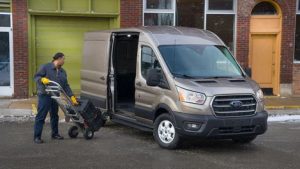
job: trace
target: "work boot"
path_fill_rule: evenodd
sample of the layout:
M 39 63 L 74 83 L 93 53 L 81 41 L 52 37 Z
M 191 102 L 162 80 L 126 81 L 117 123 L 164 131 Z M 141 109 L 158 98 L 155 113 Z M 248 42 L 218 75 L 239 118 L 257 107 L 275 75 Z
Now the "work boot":
M 52 135 L 52 139 L 57 140 L 63 140 L 65 138 L 63 137 L 58 134 L 54 134 L 56 135 Z
M 34 143 L 39 144 L 41 144 L 45 142 L 40 138 L 35 138 L 34 141 Z

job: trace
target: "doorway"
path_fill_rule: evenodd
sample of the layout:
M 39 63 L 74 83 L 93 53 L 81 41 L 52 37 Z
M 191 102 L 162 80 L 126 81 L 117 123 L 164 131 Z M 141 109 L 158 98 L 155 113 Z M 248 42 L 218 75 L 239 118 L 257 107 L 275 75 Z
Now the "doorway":
M 13 79 L 13 56 L 12 39 L 11 18 L 11 14 L 7 13 L 0 13 L 0 96 L 12 96 L 13 94 L 13 86 L 14 88 Z
M 135 81 L 136 73 L 137 55 L 139 35 L 138 33 L 117 33 L 115 37 L 114 44 L 113 58 L 114 76 L 115 79 L 114 88 L 115 93 L 114 94 L 115 109 L 124 111 L 125 110 L 129 112 L 133 112 L 135 101 Z
M 259 1 L 253 9 L 252 11 L 250 25 L 249 65 L 252 70 L 252 79 L 256 81 L 264 91 L 272 91 L 268 94 L 275 95 L 280 95 L 280 63 L 281 41 L 281 13 L 280 9 L 278 5 L 271 1 L 267 0 L 268 1 Z

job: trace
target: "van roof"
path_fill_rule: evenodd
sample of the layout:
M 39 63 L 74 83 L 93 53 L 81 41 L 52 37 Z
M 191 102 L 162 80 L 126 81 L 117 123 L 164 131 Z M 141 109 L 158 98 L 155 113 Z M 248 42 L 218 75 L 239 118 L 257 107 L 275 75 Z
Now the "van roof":
M 194 28 L 183 27 L 163 26 L 144 26 L 146 27 L 127 28 L 101 31 L 98 32 L 104 32 L 108 33 L 115 32 L 135 32 L 144 33 L 145 35 L 150 37 L 157 46 L 162 45 L 186 44 L 193 44 L 214 45 L 219 45 L 226 46 L 223 42 L 218 36 L 211 32 L 207 30 L 198 29 Z M 93 31 L 92 35 L 95 39 L 94 33 L 98 33 Z

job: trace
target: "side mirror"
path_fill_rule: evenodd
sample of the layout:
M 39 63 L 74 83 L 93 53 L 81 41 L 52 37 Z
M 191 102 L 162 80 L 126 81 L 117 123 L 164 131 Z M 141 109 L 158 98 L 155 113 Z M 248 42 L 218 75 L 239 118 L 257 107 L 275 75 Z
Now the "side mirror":
M 250 77 L 252 77 L 252 69 L 250 68 L 246 68 L 244 69 L 246 74 Z
M 146 81 L 147 85 L 150 86 L 157 86 L 159 85 L 161 81 L 162 75 L 160 71 L 160 70 L 155 69 L 152 69 L 148 70 Z

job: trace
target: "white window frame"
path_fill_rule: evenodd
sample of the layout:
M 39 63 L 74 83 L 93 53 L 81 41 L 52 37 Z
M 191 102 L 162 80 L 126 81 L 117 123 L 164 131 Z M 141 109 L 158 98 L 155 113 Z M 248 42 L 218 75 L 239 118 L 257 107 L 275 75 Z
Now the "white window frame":
M 10 86 L 0 86 L 0 96 L 13 96 L 14 92 L 14 61 L 13 52 L 14 54 L 13 47 L 13 37 L 12 24 L 13 22 L 12 17 L 12 13 L 2 12 L 0 12 L 1 15 L 10 15 L 10 27 L 0 27 L 0 32 L 8 32 L 9 34 L 9 38 L 10 58 Z
M 173 14 L 173 26 L 177 25 L 176 24 L 176 0 L 171 0 L 171 9 L 147 9 L 147 0 L 143 0 L 143 16 L 142 18 L 143 26 L 145 26 L 144 21 L 145 12 L 146 13 L 162 14 Z
M 206 31 L 207 27 L 207 15 L 210 14 L 220 14 L 225 15 L 227 14 L 234 15 L 234 19 L 233 32 L 233 44 L 234 42 L 233 49 L 234 57 L 237 57 L 235 56 L 236 52 L 236 36 L 237 20 L 237 0 L 232 0 L 233 2 L 233 10 L 210 10 L 208 9 L 209 5 L 209 0 L 205 0 L 205 4 L 204 17 L 204 28 Z
M 297 15 L 300 15 L 300 10 L 299 10 L 298 6 L 300 2 L 299 2 L 300 0 L 298 0 L 296 1 L 296 17 Z M 295 63 L 295 64 L 300 64 L 300 60 L 297 61 L 297 60 L 295 60 L 295 48 L 296 46 L 294 46 L 294 57 L 293 57 L 293 63 Z M 297 27 L 295 28 L 296 29 Z M 299 29 L 300 29 L 300 28 Z M 295 43 L 296 43 L 296 42 Z M 295 44 L 296 45 L 296 44 Z

